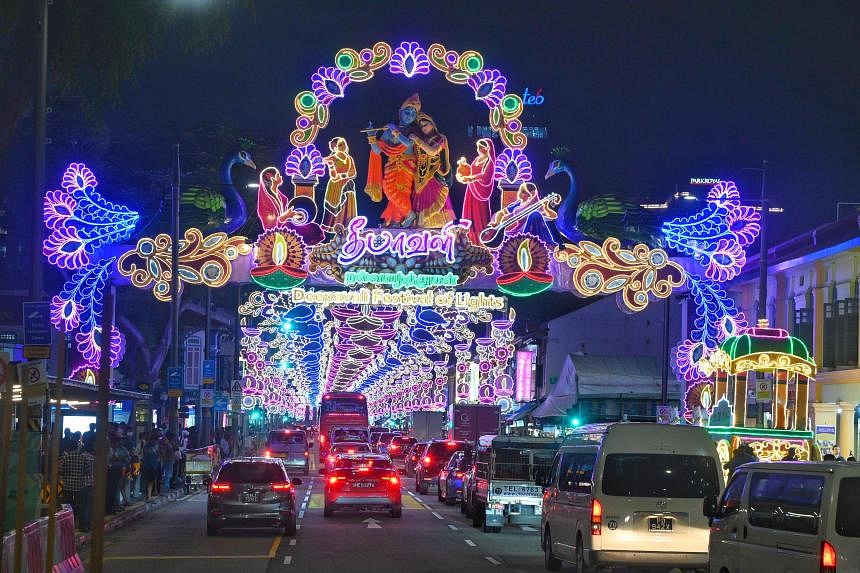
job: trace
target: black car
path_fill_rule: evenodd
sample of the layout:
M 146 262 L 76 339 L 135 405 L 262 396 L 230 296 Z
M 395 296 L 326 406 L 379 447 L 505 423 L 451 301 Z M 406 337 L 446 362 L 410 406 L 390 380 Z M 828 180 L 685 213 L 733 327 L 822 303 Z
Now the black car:
M 426 447 L 415 469 L 415 477 L 416 491 L 420 494 L 426 494 L 429 490 L 429 485 L 438 485 L 438 474 L 456 451 L 470 451 L 468 443 L 460 440 L 432 440 Z
M 440 472 L 438 480 L 438 500 L 448 505 L 453 505 L 459 502 L 463 499 L 464 484 L 465 475 L 471 463 L 471 456 L 464 452 L 458 450 L 451 458 L 444 468 Z
M 209 493 L 207 503 L 207 535 L 216 535 L 221 528 L 246 527 L 284 527 L 286 534 L 296 534 L 297 513 L 294 488 L 302 483 L 301 479 L 289 479 L 283 461 L 273 458 L 248 457 L 228 459 L 215 472 L 214 480 L 209 483 Z
M 404 459 L 404 465 L 405 475 L 413 478 L 416 467 L 423 454 L 424 449 L 426 448 L 427 442 L 415 442 L 409 449 Z

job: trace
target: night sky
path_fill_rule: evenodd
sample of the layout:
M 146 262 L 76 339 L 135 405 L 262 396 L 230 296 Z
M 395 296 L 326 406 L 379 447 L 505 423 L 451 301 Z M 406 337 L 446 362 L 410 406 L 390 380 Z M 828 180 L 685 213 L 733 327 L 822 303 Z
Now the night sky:
M 190 126 L 209 121 L 222 121 L 256 134 L 276 135 L 283 143 L 283 158 L 289 150 L 287 139 L 295 118 L 293 95 L 310 86 L 310 76 L 320 65 L 333 65 L 334 54 L 343 46 L 360 49 L 382 39 L 396 46 L 401 41 L 440 42 L 457 51 L 474 49 L 484 54 L 485 66 L 498 68 L 508 77 L 508 91 L 542 90 L 546 102 L 523 115 L 526 125 L 548 126 L 549 139 L 529 147 L 537 174 L 542 178 L 551 146 L 567 146 L 579 179 L 581 197 L 607 192 L 657 200 L 685 187 L 691 176 L 736 179 L 747 196 L 759 196 L 759 174 L 741 170 L 769 160 L 768 191 L 787 213 L 773 217 L 772 236 L 780 239 L 835 218 L 836 201 L 860 201 L 860 76 L 856 59 L 860 51 L 860 9 L 856 3 L 699 3 L 528 2 L 438 2 L 406 3 L 256 2 L 255 14 L 237 15 L 231 40 L 210 58 L 187 56 L 175 45 L 168 45 L 124 92 L 124 104 L 109 116 L 109 125 L 115 129 L 170 122 Z M 348 137 L 364 181 L 367 146 L 358 130 L 372 120 L 376 125 L 393 120 L 402 99 L 419 90 L 425 107 L 451 141 L 453 157 L 473 155 L 474 145 L 466 136 L 466 124 L 486 124 L 486 107 L 474 100 L 470 88 L 448 84 L 439 72 L 411 81 L 381 70 L 371 82 L 349 85 L 346 99 L 332 104 L 332 123 L 316 142 L 321 148 L 334 134 Z M 185 0 L 203 16 L 207 2 Z M 563 180 L 553 180 L 545 189 L 564 188 Z M 454 191 L 456 210 L 462 193 L 459 184 Z

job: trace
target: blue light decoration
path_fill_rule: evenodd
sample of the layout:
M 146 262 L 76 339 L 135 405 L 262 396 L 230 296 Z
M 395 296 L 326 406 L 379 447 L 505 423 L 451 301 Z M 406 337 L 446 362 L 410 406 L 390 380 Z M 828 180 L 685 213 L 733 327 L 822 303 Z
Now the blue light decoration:
M 737 334 L 749 326 L 745 316 L 737 307 L 721 286 L 712 280 L 687 273 L 687 283 L 696 305 L 697 317 L 689 337 L 678 345 L 675 350 L 675 370 L 677 375 L 688 382 L 693 382 L 707 377 L 709 373 L 702 370 L 702 361 L 728 337 Z
M 51 300 L 51 321 L 59 329 L 67 333 L 79 329 L 75 336 L 78 350 L 89 364 L 99 364 L 101 349 L 101 320 L 103 305 L 104 288 L 112 272 L 116 257 L 109 257 L 77 270 L 69 281 L 65 283 L 62 292 Z M 123 336 L 115 326 L 111 334 L 111 365 L 117 366 L 125 351 L 125 342 Z
M 526 154 L 521 149 L 505 148 L 496 158 L 494 169 L 494 179 L 501 184 L 510 185 L 519 185 L 520 183 L 532 181 L 533 175 L 532 166 Z
M 315 145 L 311 144 L 306 146 L 292 149 L 288 156 L 284 166 L 284 173 L 288 176 L 304 180 L 315 180 L 325 175 L 327 171 L 322 155 Z
M 663 223 L 661 229 L 667 240 L 668 246 L 682 253 L 690 255 L 705 268 L 705 276 L 717 282 L 726 282 L 736 277 L 741 271 L 746 262 L 745 247 L 753 242 L 760 232 L 760 214 L 752 208 L 740 205 L 739 191 L 732 181 L 719 181 L 708 194 L 708 205 L 701 211 L 688 217 L 681 217 Z
M 50 191 L 46 193 L 44 201 L 44 222 L 50 233 L 43 243 L 43 253 L 51 264 L 66 269 L 78 269 L 90 264 L 95 251 L 100 247 L 128 239 L 139 220 L 139 214 L 124 206 L 112 203 L 104 199 L 95 189 L 98 183 L 92 171 L 82 163 L 71 163 L 65 172 L 62 181 L 62 190 Z
M 428 58 L 426 50 L 416 42 L 402 42 L 393 52 L 389 64 L 389 69 L 392 74 L 399 74 L 411 78 L 417 75 L 428 75 L 430 71 L 430 62 Z

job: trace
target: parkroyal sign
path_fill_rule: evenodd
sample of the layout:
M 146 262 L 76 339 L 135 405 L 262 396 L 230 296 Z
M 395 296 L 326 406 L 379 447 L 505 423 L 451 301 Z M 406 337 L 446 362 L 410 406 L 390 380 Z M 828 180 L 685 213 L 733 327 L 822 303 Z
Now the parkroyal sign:
M 450 291 L 396 292 L 379 288 L 365 288 L 345 290 L 319 291 L 312 288 L 297 287 L 290 290 L 290 296 L 294 304 L 304 303 L 318 305 L 324 307 L 342 305 L 371 305 L 400 307 L 433 306 L 444 308 L 457 308 L 471 311 L 484 310 L 504 310 L 506 306 L 506 298 L 495 294 Z

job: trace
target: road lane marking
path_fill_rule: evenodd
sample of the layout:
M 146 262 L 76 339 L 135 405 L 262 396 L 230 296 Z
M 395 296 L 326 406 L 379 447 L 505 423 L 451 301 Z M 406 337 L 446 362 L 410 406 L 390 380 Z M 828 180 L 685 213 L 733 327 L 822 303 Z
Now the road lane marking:
M 297 530 L 301 529 L 301 524 L 297 524 L 297 527 L 296 525 Z
M 437 519 L 442 520 L 445 518 L 435 511 L 431 511 L 432 515 L 434 515 Z
M 259 555 L 254 555 L 147 555 L 129 556 L 125 555 L 119 556 L 105 556 L 103 561 L 121 561 L 144 560 L 199 560 L 204 561 L 212 559 L 271 559 L 272 557 L 268 555 Z
M 283 562 L 284 565 L 290 565 L 292 560 L 292 556 L 285 556 Z
M 300 519 L 303 519 L 305 514 L 305 511 L 303 510 L 301 510 L 298 515 L 299 520 Z
M 448 524 L 448 528 L 452 530 L 457 531 L 458 529 L 455 525 L 451 524 Z
M 501 562 L 497 560 L 492 557 L 488 556 L 486 556 L 485 559 L 494 565 L 501 565 Z
M 471 547 L 476 547 L 476 544 L 470 539 L 464 539 L 465 543 Z
M 290 540 L 289 543 L 290 546 L 295 546 L 297 542 L 297 539 L 294 538 Z
M 303 503 L 301 507 L 301 510 L 306 510 L 307 508 L 307 503 Z
M 276 555 L 283 538 L 283 536 L 277 536 L 273 541 L 273 543 L 268 553 L 268 558 L 274 558 Z
M 533 532 L 535 532 L 539 530 L 530 526 L 526 525 L 521 525 L 520 527 L 522 531 Z

